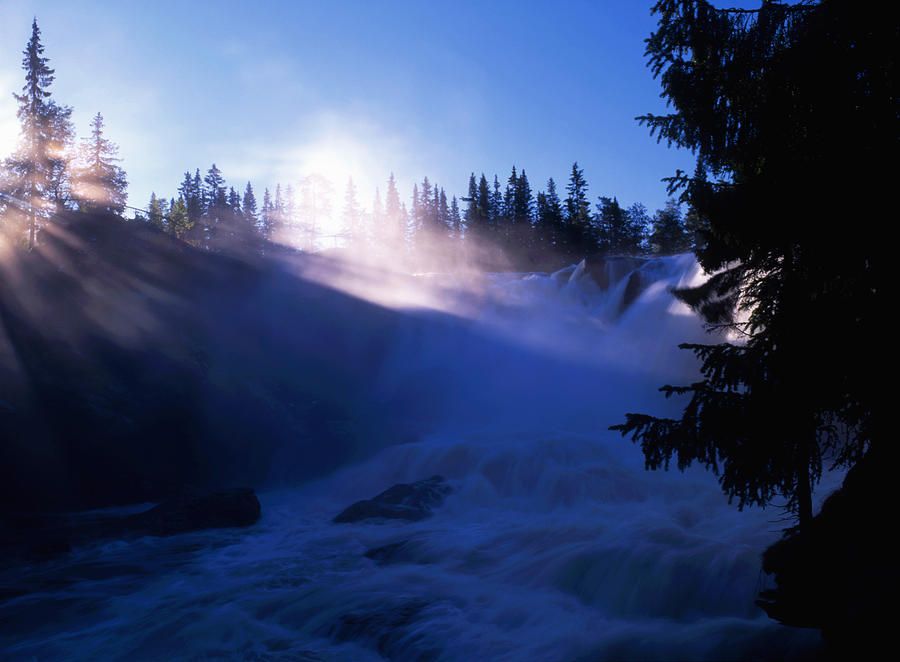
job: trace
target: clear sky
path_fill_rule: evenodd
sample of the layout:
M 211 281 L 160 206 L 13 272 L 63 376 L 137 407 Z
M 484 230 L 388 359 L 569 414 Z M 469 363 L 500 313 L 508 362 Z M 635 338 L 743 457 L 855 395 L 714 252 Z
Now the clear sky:
M 635 115 L 666 110 L 656 82 L 646 67 L 643 41 L 655 27 L 650 0 L 482 1 L 427 2 L 318 0 L 231 2 L 2 0 L 0 4 L 0 156 L 10 153 L 18 128 L 12 94 L 25 84 L 21 61 L 35 15 L 57 80 L 51 89 L 57 102 L 72 106 L 78 136 L 88 134 L 90 118 L 99 110 L 105 117 L 108 138 L 118 143 L 130 183 L 129 204 L 144 207 L 151 191 L 174 196 L 185 171 L 217 164 L 230 184 L 241 192 L 249 179 L 261 200 L 264 187 L 297 182 L 315 171 L 333 179 L 340 199 L 349 174 L 358 185 L 360 202 L 368 208 L 376 185 L 381 187 L 392 170 L 408 205 L 412 184 L 426 175 L 454 194 L 466 194 L 469 172 L 498 174 L 504 185 L 512 165 L 524 168 L 536 193 L 552 175 L 562 191 L 574 160 L 584 169 L 593 201 L 599 195 L 617 196 L 621 203 L 644 202 L 651 211 L 663 205 L 667 195 L 661 178 L 694 166 L 691 154 L 658 144 L 634 119 Z M 759 6 L 756 2 L 715 2 L 716 6 Z

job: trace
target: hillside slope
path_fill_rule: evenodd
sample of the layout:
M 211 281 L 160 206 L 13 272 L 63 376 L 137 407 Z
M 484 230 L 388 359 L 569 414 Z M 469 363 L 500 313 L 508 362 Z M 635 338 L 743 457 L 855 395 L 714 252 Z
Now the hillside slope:
M 296 481 L 324 473 L 359 453 L 363 441 L 368 449 L 410 433 L 403 429 L 402 401 L 372 401 L 368 382 L 383 358 L 398 315 L 297 277 L 306 256 L 277 253 L 266 260 L 204 253 L 153 230 L 108 217 L 71 214 L 55 219 L 35 252 L 8 251 L 0 279 L 0 510 L 72 509 L 159 499 L 193 485 L 211 487 L 256 483 L 273 477 Z

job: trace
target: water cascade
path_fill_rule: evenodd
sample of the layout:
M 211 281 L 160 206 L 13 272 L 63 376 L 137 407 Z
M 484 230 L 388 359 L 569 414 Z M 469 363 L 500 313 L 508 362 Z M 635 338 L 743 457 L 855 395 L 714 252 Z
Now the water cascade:
M 373 396 L 388 401 L 400 392 L 417 394 L 420 436 L 372 451 L 367 457 L 298 487 L 260 490 L 263 516 L 255 527 L 92 544 L 29 569 L 33 591 L 0 603 L 0 623 L 17 638 L 0 642 L 6 660 L 250 660 L 272 662 L 311 660 L 591 661 L 633 659 L 805 659 L 818 651 L 818 632 L 779 627 L 752 603 L 761 586 L 760 553 L 786 526 L 778 509 L 738 511 L 722 494 L 713 476 L 702 470 L 646 472 L 639 448 L 607 429 L 629 411 L 677 415 L 682 403 L 663 399 L 656 387 L 696 378 L 696 362 L 676 344 L 706 337 L 698 320 L 671 296 L 670 289 L 702 277 L 691 255 L 650 260 L 616 259 L 570 267 L 552 274 L 497 274 L 486 277 L 479 288 L 455 287 L 452 277 L 420 276 L 455 297 L 439 311 L 418 310 L 395 330 L 389 357 L 372 386 Z M 331 519 L 347 505 L 397 484 L 434 476 L 443 476 L 453 491 L 431 517 L 420 521 L 374 520 L 336 524 Z

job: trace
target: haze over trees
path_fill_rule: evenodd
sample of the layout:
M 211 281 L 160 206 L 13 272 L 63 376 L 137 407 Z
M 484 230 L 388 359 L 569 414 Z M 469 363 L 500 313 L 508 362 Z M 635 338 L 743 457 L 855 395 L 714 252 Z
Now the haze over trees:
M 42 226 L 55 210 L 102 212 L 126 219 L 126 209 L 132 209 L 135 222 L 142 222 L 206 251 L 263 252 L 266 241 L 310 252 L 342 246 L 375 256 L 392 255 L 412 270 L 441 270 L 466 262 L 487 269 L 554 269 L 598 252 L 631 255 L 664 254 L 690 249 L 692 235 L 675 200 L 651 216 L 640 202 L 623 209 L 616 198 L 599 194 L 592 203 L 584 171 L 574 162 L 561 200 L 553 177 L 536 193 L 524 169 L 514 165 L 503 186 L 500 177 L 470 174 L 467 195 L 456 194 L 426 177 L 413 187 L 408 203 L 404 203 L 392 172 L 386 181 L 384 203 L 379 191 L 371 209 L 364 209 L 353 181 L 347 183 L 342 202 L 336 199 L 335 183 L 314 172 L 294 182 L 265 188 L 260 203 L 251 181 L 237 187 L 229 185 L 223 172 L 213 163 L 203 175 L 200 168 L 186 171 L 176 191 L 153 192 L 149 200 L 126 207 L 128 182 L 115 143 L 107 137 L 103 115 L 99 111 L 90 123 L 90 132 L 75 149 L 70 107 L 57 104 L 49 90 L 54 79 L 35 19 L 23 59 L 26 81 L 18 100 L 22 135 L 16 152 L 4 160 L 0 181 L 2 230 L 13 243 L 34 247 Z

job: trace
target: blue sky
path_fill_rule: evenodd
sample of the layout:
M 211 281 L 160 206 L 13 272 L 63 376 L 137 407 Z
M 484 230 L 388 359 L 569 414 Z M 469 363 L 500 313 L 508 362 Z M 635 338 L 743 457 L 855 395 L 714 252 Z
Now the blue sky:
M 17 128 L 12 92 L 22 87 L 21 53 L 29 37 L 32 17 L 36 16 L 56 80 L 52 88 L 56 101 L 73 106 L 77 132 L 86 135 L 90 118 L 99 110 L 105 116 L 108 138 L 118 143 L 130 183 L 129 204 L 144 206 L 151 192 L 173 196 L 185 170 L 206 169 L 215 161 L 231 185 L 241 190 L 249 179 L 261 198 L 263 187 L 297 182 L 308 173 L 319 172 L 333 179 L 340 197 L 348 175 L 356 180 L 362 205 L 369 206 L 375 189 L 394 171 L 407 203 L 413 183 L 426 175 L 452 193 L 465 194 L 469 172 L 498 174 L 504 183 L 512 165 L 525 169 L 536 192 L 553 176 L 562 189 L 574 160 L 583 168 L 593 201 L 599 195 L 616 195 L 623 204 L 642 201 L 652 210 L 662 206 L 667 196 L 661 178 L 692 166 L 691 154 L 658 144 L 633 118 L 641 113 L 665 111 L 658 84 L 645 66 L 644 40 L 655 27 L 648 0 L 537 2 L 272 2 L 120 2 L 5 0 L 0 5 L 0 154 L 9 153 Z M 717 2 L 716 6 L 737 6 L 743 3 Z

